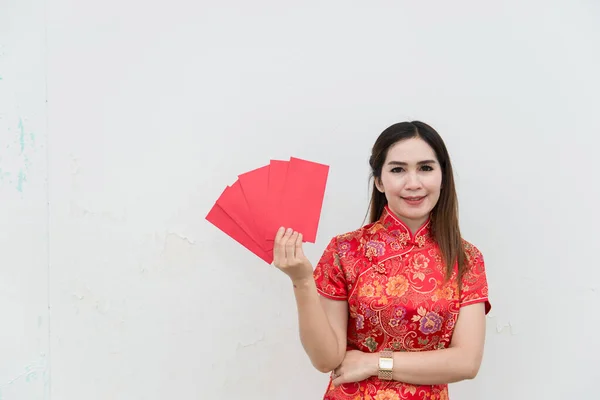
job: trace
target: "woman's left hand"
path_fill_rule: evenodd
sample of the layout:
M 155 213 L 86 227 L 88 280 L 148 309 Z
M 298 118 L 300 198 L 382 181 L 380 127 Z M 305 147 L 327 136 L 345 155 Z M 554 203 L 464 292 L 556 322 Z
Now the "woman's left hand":
M 375 353 L 366 353 L 356 350 L 347 351 L 342 364 L 333 371 L 333 385 L 338 386 L 347 383 L 359 382 L 367 379 L 372 376 L 377 374 L 379 356 Z

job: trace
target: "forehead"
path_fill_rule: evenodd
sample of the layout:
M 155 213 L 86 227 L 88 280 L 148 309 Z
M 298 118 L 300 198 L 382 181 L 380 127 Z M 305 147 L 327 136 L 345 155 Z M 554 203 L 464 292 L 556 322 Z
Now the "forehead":
M 394 161 L 410 163 L 416 163 L 425 160 L 437 160 L 434 149 L 422 139 L 417 137 L 417 138 L 404 139 L 391 146 L 387 154 L 386 163 L 390 161 Z

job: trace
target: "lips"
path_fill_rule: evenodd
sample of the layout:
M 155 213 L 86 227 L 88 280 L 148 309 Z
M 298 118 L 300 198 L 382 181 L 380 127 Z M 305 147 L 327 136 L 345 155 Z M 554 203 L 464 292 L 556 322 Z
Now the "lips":
M 403 200 L 409 205 L 414 206 L 418 206 L 422 203 L 426 196 L 412 196 L 408 197 L 402 197 Z

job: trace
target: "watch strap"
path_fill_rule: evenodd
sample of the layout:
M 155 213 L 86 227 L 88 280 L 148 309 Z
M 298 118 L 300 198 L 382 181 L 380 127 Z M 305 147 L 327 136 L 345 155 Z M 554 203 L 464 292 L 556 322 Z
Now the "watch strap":
M 378 378 L 382 380 L 393 380 L 393 351 L 389 349 L 385 349 L 380 352 L 379 368 L 378 373 Z

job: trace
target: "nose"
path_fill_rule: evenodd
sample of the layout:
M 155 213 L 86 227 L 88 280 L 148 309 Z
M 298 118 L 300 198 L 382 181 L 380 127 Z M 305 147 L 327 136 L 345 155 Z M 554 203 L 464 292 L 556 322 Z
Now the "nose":
M 413 173 L 408 173 L 406 176 L 406 181 L 405 188 L 408 190 L 417 190 L 421 188 L 421 183 L 419 177 L 417 173 L 411 172 Z

